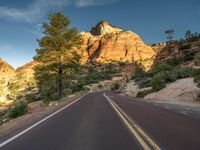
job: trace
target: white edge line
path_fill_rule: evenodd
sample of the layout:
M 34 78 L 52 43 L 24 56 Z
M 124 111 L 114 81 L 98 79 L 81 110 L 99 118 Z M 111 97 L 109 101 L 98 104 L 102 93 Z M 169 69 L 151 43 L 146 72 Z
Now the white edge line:
M 88 94 L 86 94 L 82 96 L 76 100 L 67 105 L 60 109 L 50 115 L 39 121 L 33 125 L 29 127 L 21 132 L 10 138 L 0 144 L 0 148 L 4 146 L 12 141 L 16 139 L 30 130 L 42 123 L 53 116 L 57 114 L 63 110 L 67 108 L 73 104 L 80 100 Z

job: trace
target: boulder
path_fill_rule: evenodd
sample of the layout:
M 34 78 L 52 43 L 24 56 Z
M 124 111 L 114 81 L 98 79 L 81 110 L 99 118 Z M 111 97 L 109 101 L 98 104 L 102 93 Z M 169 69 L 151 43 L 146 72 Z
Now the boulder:
M 200 90 L 196 85 L 194 82 L 193 78 L 186 78 L 178 80 L 176 82 L 168 84 L 167 87 L 157 92 L 152 93 L 145 96 L 144 98 L 147 99 L 155 100 L 160 101 L 174 102 L 183 101 L 198 101 L 200 97 Z

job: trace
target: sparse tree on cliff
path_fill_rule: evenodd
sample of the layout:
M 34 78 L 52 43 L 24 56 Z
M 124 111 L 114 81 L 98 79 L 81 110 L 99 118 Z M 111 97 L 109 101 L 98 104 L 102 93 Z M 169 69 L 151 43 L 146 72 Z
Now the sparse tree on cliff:
M 185 35 L 185 39 L 188 40 L 192 38 L 192 33 L 189 29 L 188 31 L 186 31 Z
M 64 80 L 68 80 L 71 76 L 75 74 L 77 70 L 79 65 L 79 61 L 80 57 L 75 49 L 78 48 L 81 43 L 81 38 L 78 34 L 76 28 L 70 28 L 69 26 L 70 22 L 69 18 L 64 16 L 62 13 L 59 12 L 49 16 L 49 21 L 43 24 L 44 30 L 44 37 L 38 40 L 39 44 L 39 48 L 36 51 L 37 55 L 33 58 L 40 63 L 35 68 L 35 75 L 38 86 L 41 92 L 47 94 L 44 96 L 50 97 L 51 93 L 56 91 L 59 98 L 63 97 L 63 84 Z
M 166 30 L 165 33 L 166 35 L 167 33 L 167 39 L 170 41 L 172 41 L 174 37 L 174 32 L 176 32 L 172 29 L 168 29 L 170 30 Z

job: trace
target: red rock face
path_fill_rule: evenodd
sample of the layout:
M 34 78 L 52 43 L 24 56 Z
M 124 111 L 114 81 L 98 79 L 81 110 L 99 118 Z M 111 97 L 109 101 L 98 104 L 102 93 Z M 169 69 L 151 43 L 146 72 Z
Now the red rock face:
M 153 58 L 154 58 L 156 53 L 154 51 L 151 47 L 146 45 L 140 38 L 138 35 L 130 31 L 125 31 L 119 28 L 113 26 L 106 22 L 100 22 L 97 26 L 92 28 L 91 33 L 87 33 L 83 32 L 80 34 L 82 35 L 84 40 L 83 49 L 85 48 L 86 49 L 84 53 L 82 58 L 82 62 L 84 63 L 89 60 L 91 61 L 103 63 L 108 63 L 113 61 L 115 62 L 119 61 L 124 62 L 137 62 L 142 64 L 146 69 L 150 68 L 153 62 Z

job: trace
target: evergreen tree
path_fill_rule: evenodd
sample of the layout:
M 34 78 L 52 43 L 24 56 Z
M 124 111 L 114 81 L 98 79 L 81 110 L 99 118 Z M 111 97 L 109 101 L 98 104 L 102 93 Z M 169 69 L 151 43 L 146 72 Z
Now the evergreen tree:
M 174 37 L 174 32 L 176 32 L 172 29 L 168 29 L 170 30 L 166 30 L 165 33 L 166 35 L 167 33 L 167 39 L 170 41 L 172 41 Z
M 49 16 L 49 21 L 43 24 L 44 30 L 44 37 L 38 40 L 39 44 L 39 48 L 36 51 L 37 55 L 33 58 L 40 63 L 35 68 L 35 75 L 37 82 L 39 88 L 43 95 L 45 95 L 49 98 L 52 93 L 56 91 L 60 99 L 63 95 L 63 82 L 70 79 L 70 77 L 74 75 L 77 71 L 79 67 L 79 63 L 80 55 L 78 55 L 77 50 L 82 42 L 80 35 L 78 35 L 77 29 L 69 27 L 70 22 L 69 18 L 64 16 L 62 13 L 59 12 Z
M 185 34 L 185 39 L 187 40 L 191 39 L 192 35 L 192 32 L 189 30 L 187 30 Z

